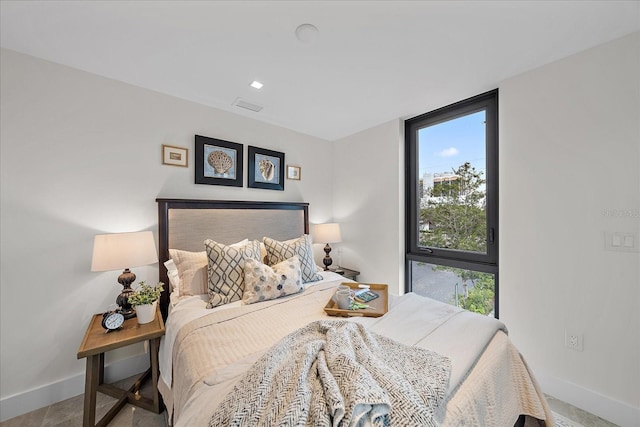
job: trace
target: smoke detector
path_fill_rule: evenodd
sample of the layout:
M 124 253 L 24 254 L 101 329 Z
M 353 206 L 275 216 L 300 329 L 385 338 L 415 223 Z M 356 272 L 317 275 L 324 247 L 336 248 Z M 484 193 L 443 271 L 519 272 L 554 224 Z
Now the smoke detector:
M 318 28 L 311 24 L 305 23 L 307 24 L 302 24 L 297 27 L 295 31 L 296 38 L 302 43 L 309 44 L 313 43 L 317 39 L 319 32 Z

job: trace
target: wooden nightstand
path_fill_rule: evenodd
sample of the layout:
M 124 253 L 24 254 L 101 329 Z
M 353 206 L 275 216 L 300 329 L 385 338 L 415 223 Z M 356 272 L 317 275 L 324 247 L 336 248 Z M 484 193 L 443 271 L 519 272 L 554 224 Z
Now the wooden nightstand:
M 139 325 L 135 317 L 125 321 L 121 329 L 107 333 L 101 326 L 103 314 L 97 314 L 93 316 L 77 354 L 78 359 L 87 357 L 84 402 L 83 427 L 106 426 L 127 402 L 131 404 L 159 414 L 162 410 L 162 404 L 157 385 L 159 372 L 158 353 L 160 339 L 165 333 L 164 323 L 158 310 L 154 321 L 147 324 Z M 112 385 L 104 383 L 104 356 L 105 352 L 136 343 L 149 340 L 150 362 L 150 368 L 138 378 L 134 384 L 127 390 L 123 390 Z M 98 391 L 118 399 L 118 401 L 97 424 L 95 423 L 96 405 L 96 396 Z M 141 386 L 150 376 L 153 380 L 153 394 L 151 398 L 141 396 L 137 394 Z
M 340 267 L 340 274 L 344 277 L 352 280 L 357 281 L 357 276 L 361 273 L 358 271 L 349 269 L 342 267 Z M 331 270 L 335 272 L 337 271 L 333 270 Z

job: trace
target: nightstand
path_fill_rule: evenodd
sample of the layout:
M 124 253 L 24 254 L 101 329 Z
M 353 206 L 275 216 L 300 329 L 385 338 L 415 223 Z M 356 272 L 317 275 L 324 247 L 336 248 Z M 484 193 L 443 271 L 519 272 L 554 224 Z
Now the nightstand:
M 348 279 L 352 280 L 357 281 L 357 276 L 361 273 L 358 271 L 349 269 L 342 267 L 340 267 L 340 273 L 337 273 Z M 337 271 L 333 270 L 331 270 L 335 272 Z
M 135 317 L 125 321 L 121 329 L 107 333 L 101 326 L 103 314 L 97 314 L 93 316 L 77 354 L 78 359 L 87 357 L 84 402 L 83 427 L 106 426 L 126 403 L 157 413 L 162 412 L 162 404 L 157 385 L 159 372 L 158 353 L 160 339 L 165 333 L 164 323 L 158 310 L 154 321 L 146 324 L 140 325 Z M 142 341 L 148 341 L 150 354 L 150 368 L 138 378 L 128 390 L 123 390 L 112 385 L 104 383 L 104 358 L 105 352 L 133 344 Z M 97 424 L 95 423 L 96 405 L 96 396 L 98 391 L 118 399 L 116 403 Z M 153 394 L 151 398 L 140 396 L 138 392 L 141 386 L 150 376 L 153 383 Z

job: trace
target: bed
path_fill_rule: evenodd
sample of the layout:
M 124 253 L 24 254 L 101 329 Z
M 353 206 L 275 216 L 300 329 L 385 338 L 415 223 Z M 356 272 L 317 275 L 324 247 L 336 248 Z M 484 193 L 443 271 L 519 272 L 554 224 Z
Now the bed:
M 160 279 L 166 285 L 160 303 L 167 330 L 161 342 L 159 388 L 173 426 L 244 425 L 331 425 L 342 419 L 341 425 L 555 426 L 544 397 L 525 362 L 508 337 L 506 327 L 496 319 L 478 315 L 411 293 L 389 297 L 389 313 L 377 318 L 353 317 L 347 319 L 328 316 L 323 309 L 345 277 L 308 265 L 308 253 L 299 251 L 309 243 L 309 205 L 305 203 L 258 202 L 158 199 Z M 229 279 L 202 269 L 202 251 L 216 270 L 221 264 L 216 251 L 244 251 L 246 277 Z M 254 285 L 273 272 L 292 291 L 281 297 L 270 296 Z M 223 281 L 247 279 L 242 299 L 232 298 L 215 286 Z M 296 255 L 276 264 L 272 247 L 291 249 L 286 242 L 295 242 Z M 185 253 L 199 258 L 197 272 L 185 261 Z M 285 282 L 284 267 L 296 272 L 295 284 Z M 260 251 L 258 261 L 251 259 L 252 251 Z M 254 246 L 264 238 L 266 245 Z

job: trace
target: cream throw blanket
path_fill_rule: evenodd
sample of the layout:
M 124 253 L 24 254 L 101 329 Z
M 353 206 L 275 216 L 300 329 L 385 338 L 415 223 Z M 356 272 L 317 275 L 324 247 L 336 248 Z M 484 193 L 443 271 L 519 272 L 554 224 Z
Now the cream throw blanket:
M 286 336 L 254 364 L 215 411 L 210 421 L 210 426 L 230 425 L 241 426 L 386 426 L 390 425 L 409 426 L 437 426 L 444 413 L 444 398 L 448 385 L 451 367 L 449 359 L 429 350 L 404 345 L 366 330 L 362 325 L 345 321 L 316 321 Z

